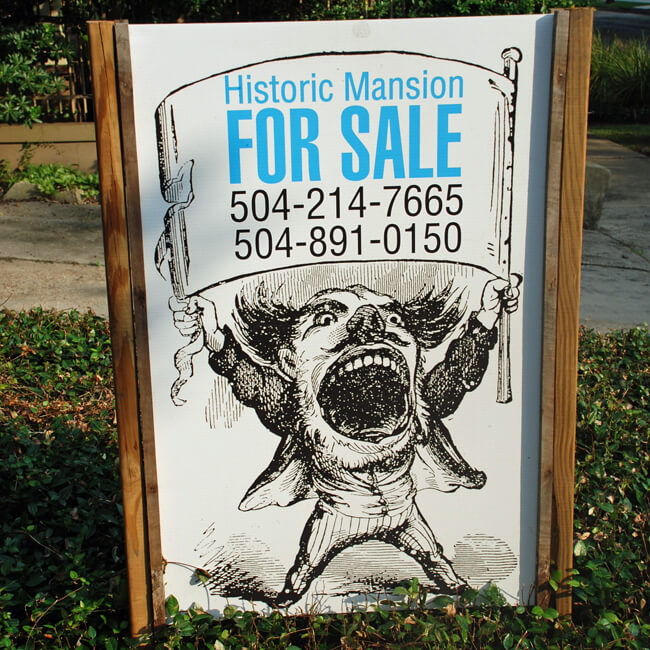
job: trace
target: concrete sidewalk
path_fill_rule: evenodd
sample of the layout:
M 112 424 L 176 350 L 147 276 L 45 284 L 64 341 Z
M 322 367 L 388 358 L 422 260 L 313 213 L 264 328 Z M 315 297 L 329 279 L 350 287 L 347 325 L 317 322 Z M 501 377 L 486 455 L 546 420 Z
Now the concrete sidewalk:
M 108 315 L 100 207 L 96 205 L 82 206 L 40 202 L 0 202 L 0 306 L 12 310 L 28 309 L 37 306 L 62 310 L 73 308 L 83 311 L 90 309 L 104 316 Z
M 0 306 L 15 310 L 28 309 L 38 305 L 47 308 L 88 310 L 107 316 L 107 309 L 100 211 L 99 206 L 76 206 L 35 202 L 0 202 Z M 584 231 L 580 313 L 582 324 L 602 331 L 614 328 L 628 328 L 650 322 L 650 159 L 606 140 L 589 139 L 587 158 L 609 169 L 612 176 L 598 231 Z
M 627 328 L 650 323 L 650 158 L 609 141 L 590 138 L 588 142 L 588 159 L 609 169 L 611 173 L 611 181 L 597 230 L 584 230 L 581 287 L 580 320 L 582 324 L 600 331 L 616 328 Z

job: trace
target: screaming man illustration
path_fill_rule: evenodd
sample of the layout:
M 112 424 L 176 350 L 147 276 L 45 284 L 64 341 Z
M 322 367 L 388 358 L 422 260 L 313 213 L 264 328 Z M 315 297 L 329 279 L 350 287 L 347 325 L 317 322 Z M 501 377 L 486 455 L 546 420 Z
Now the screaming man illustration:
M 457 449 L 443 420 L 455 412 L 465 394 L 478 386 L 487 370 L 489 352 L 497 341 L 497 320 L 502 311 L 510 313 L 518 309 L 519 275 L 510 279 L 492 278 L 483 288 L 480 308 L 467 318 L 458 335 L 449 342 L 444 359 L 425 373 L 422 353 L 439 346 L 462 321 L 464 309 L 449 287 L 435 295 L 431 291 L 403 303 L 359 285 L 320 291 L 299 308 L 275 301 L 261 284 L 252 300 L 239 295 L 235 302 L 235 330 L 220 326 L 214 303 L 198 295 L 183 301 L 171 300 L 175 324 L 181 334 L 208 348 L 210 368 L 227 379 L 238 401 L 254 409 L 265 428 L 282 438 L 272 460 L 244 495 L 238 508 L 244 512 L 272 506 L 286 507 L 305 499 L 316 498 L 316 505 L 301 534 L 298 553 L 274 604 L 284 606 L 296 602 L 336 555 L 348 547 L 376 539 L 392 545 L 416 560 L 441 593 L 457 593 L 467 585 L 455 572 L 415 502 L 418 486 L 451 493 L 460 487 L 480 490 L 486 482 L 485 473 L 470 466 Z M 416 484 L 415 475 L 425 476 L 425 485 Z

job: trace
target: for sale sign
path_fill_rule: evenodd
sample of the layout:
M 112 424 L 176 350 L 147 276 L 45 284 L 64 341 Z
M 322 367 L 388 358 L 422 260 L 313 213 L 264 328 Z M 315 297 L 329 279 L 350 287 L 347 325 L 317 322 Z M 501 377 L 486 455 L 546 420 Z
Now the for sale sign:
M 544 194 L 553 17 L 528 17 L 288 24 L 129 26 L 153 416 L 165 590 L 187 607 L 195 601 L 219 616 L 228 602 L 264 610 L 275 606 L 339 611 L 380 600 L 402 581 L 417 576 L 430 592 L 453 595 L 495 582 L 510 602 L 527 601 L 535 584 L 538 461 Z

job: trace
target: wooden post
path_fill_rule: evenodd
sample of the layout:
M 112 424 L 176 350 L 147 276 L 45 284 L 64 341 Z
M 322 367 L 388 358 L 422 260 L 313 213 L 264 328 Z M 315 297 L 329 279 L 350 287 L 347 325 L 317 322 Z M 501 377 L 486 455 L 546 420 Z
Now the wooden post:
M 116 60 L 114 42 L 114 23 L 110 21 L 89 21 L 89 31 L 96 119 L 95 118 L 99 166 L 110 325 L 113 356 L 121 474 L 123 493 L 127 565 L 129 582 L 131 630 L 135 636 L 151 630 L 151 593 L 146 535 L 146 519 L 143 493 L 142 455 L 138 409 L 138 387 L 136 373 L 133 315 L 126 220 L 125 194 L 117 92 Z
M 558 256 L 558 248 L 564 119 L 564 109 L 566 89 L 566 75 L 569 29 L 569 11 L 562 10 L 555 13 L 555 20 L 549 129 L 547 155 L 545 260 L 542 368 L 541 422 L 538 529 L 537 572 L 537 602 L 546 609 L 550 603 L 550 586 L 552 513 L 555 376 Z
M 144 474 L 143 486 L 144 490 L 146 534 L 151 590 L 152 622 L 155 628 L 165 624 L 164 572 L 160 536 L 158 490 L 155 453 L 154 424 L 150 367 L 148 330 L 146 314 L 145 263 L 142 243 L 143 239 L 137 158 L 132 76 L 128 24 L 122 22 L 115 25 L 115 38 L 118 67 L 118 84 L 120 104 L 121 130 L 123 146 L 123 165 L 126 191 L 127 221 L 130 252 L 134 330 L 136 345 L 136 368 L 138 380 L 142 459 Z
M 577 375 L 580 283 L 585 172 L 589 77 L 591 54 L 593 10 L 588 8 L 570 10 L 569 15 L 569 26 L 561 183 L 558 252 L 557 303 L 557 330 L 555 364 L 554 458 L 553 479 L 553 516 L 554 522 L 553 557 L 564 581 L 569 577 L 573 566 L 573 526 Z M 571 615 L 572 604 L 570 587 L 562 586 L 556 595 L 556 608 L 561 615 Z

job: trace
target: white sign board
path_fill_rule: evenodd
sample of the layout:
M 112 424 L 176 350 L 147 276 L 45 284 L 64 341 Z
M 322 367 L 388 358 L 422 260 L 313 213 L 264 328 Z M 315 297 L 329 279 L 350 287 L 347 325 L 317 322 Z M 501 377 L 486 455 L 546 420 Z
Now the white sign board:
M 415 576 L 433 593 L 451 594 L 495 582 L 510 602 L 527 602 L 535 586 L 545 171 L 553 20 L 551 15 L 497 18 L 129 27 L 155 441 L 165 593 L 175 595 L 184 608 L 195 602 L 219 616 L 228 603 L 265 612 L 274 605 L 339 612 L 385 597 L 400 582 Z

